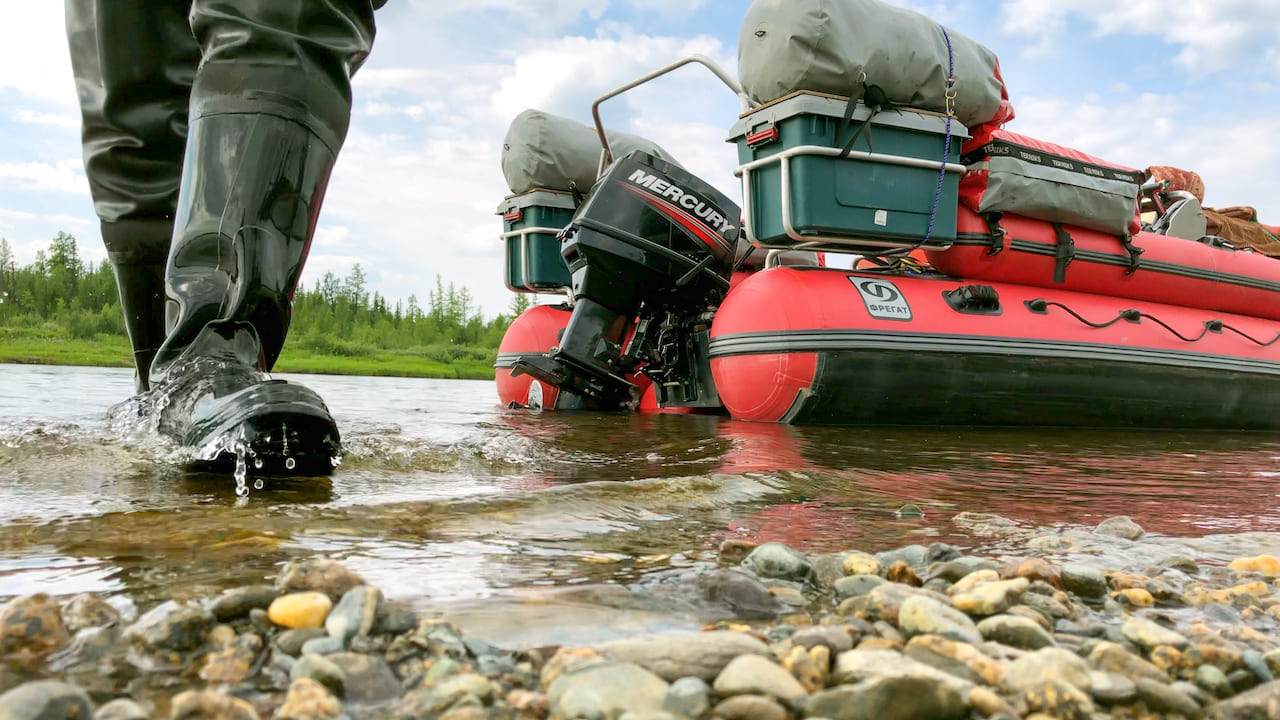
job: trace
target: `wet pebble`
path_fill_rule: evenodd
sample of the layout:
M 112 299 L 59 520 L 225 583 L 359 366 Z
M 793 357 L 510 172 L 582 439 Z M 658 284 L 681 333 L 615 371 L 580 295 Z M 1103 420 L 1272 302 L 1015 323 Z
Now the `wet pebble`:
M 303 655 L 292 667 L 289 674 L 291 679 L 295 681 L 301 678 L 305 678 L 316 681 L 328 688 L 339 697 L 345 695 L 346 675 L 343 669 L 329 659 L 318 655 Z
M 1059 681 L 1087 691 L 1091 688 L 1089 669 L 1084 660 L 1067 650 L 1056 648 L 1045 648 L 1028 653 L 1006 666 L 1002 681 L 1002 687 L 1013 692 L 1025 690 L 1036 686 L 1046 680 Z
M 224 693 L 208 690 L 193 691 L 181 692 L 173 699 L 170 716 L 171 720 L 260 720 L 253 706 L 244 700 Z
M 1214 697 L 1223 698 L 1230 696 L 1234 691 L 1226 674 L 1220 669 L 1214 665 L 1207 664 L 1197 667 L 1193 682 Z
M 1041 625 L 1029 619 L 1012 615 L 997 615 L 985 619 L 977 624 L 977 629 L 983 639 L 1026 650 L 1036 650 L 1054 645 L 1054 639 Z
M 328 655 L 343 652 L 346 648 L 341 638 L 333 637 L 327 635 L 307 640 L 301 647 L 301 654 Z
M 0 695 L 0 717 L 4 720 L 92 720 L 94 707 L 85 692 L 77 687 L 60 681 L 45 680 L 25 683 Z
M 307 641 L 328 636 L 324 629 L 316 627 L 287 630 L 277 635 L 274 640 L 275 646 L 288 655 L 296 657 L 302 653 L 302 648 Z
M 360 704 L 375 704 L 389 701 L 398 697 L 404 692 L 399 680 L 382 658 L 354 653 L 335 653 L 324 658 L 341 669 L 345 678 L 345 689 L 344 700 Z
M 724 720 L 785 720 L 789 717 L 788 710 L 771 697 L 759 695 L 744 694 L 727 698 L 716 705 L 712 711 L 712 717 Z
M 628 663 L 604 662 L 586 666 L 559 676 L 547 690 L 552 715 L 567 718 L 590 717 L 614 718 L 626 711 L 660 711 L 669 684 L 644 668 Z
M 1280 576 L 1280 559 L 1270 555 L 1261 555 L 1259 556 L 1238 558 L 1228 565 L 1229 569 L 1245 572 L 1256 572 L 1268 577 L 1275 577 Z
M 1130 703 L 1138 697 L 1138 691 L 1136 683 L 1125 676 L 1109 672 L 1094 671 L 1089 673 L 1091 695 L 1099 702 L 1105 705 L 1118 705 Z
M 121 622 L 121 615 L 119 611 L 97 595 L 89 593 L 82 593 L 73 597 L 65 603 L 61 609 L 61 617 L 67 632 L 73 634 L 87 628 L 101 627 Z
M 731 661 L 740 656 L 752 655 L 765 656 L 770 654 L 768 646 L 746 633 L 727 631 L 712 631 L 699 633 L 677 632 L 627 638 L 595 645 L 593 649 L 600 657 L 641 666 L 669 682 L 686 677 L 696 677 L 708 682 L 713 681 Z
M 346 643 L 356 636 L 367 636 L 373 629 L 380 606 L 383 600 L 381 591 L 367 585 L 359 585 L 347 591 L 328 614 L 324 621 L 324 626 L 330 635 Z
M 312 679 L 303 677 L 292 681 L 284 701 L 274 716 L 274 720 L 336 720 L 343 715 L 342 705 L 329 689 L 322 684 Z
M 793 644 L 807 648 L 818 646 L 825 646 L 833 656 L 853 648 L 853 636 L 851 632 L 857 632 L 850 626 L 815 626 L 797 630 L 790 638 Z
M 334 605 L 326 593 L 314 591 L 284 594 L 272 601 L 268 609 L 268 614 L 271 621 L 277 625 L 291 629 L 323 627 L 325 620 Z
M 761 577 L 801 582 L 808 581 L 814 574 L 813 564 L 801 553 L 781 543 L 766 543 L 757 547 L 743 560 L 742 565 Z
M 1177 714 L 1187 717 L 1193 717 L 1199 714 L 1200 710 L 1199 704 L 1185 693 L 1166 684 L 1142 677 L 1136 683 L 1139 699 L 1146 705 L 1148 709 L 1158 713 L 1168 713 Z
M 662 704 L 662 709 L 677 716 L 692 718 L 701 717 L 711 706 L 712 689 L 707 682 L 697 677 L 683 677 L 672 682 L 665 695 Z
M 1144 530 L 1128 516 L 1116 516 L 1103 521 L 1095 527 L 1094 532 L 1098 534 L 1131 540 L 1136 540 L 1144 535 Z
M 142 616 L 124 632 L 124 637 L 146 648 L 168 650 L 192 650 L 204 643 L 206 635 L 212 626 L 212 616 L 206 609 L 176 601 L 167 601 Z
M 118 698 L 101 705 L 94 714 L 94 720 L 150 720 L 151 714 L 144 708 L 133 700 L 126 698 Z
M 1121 626 L 1121 632 L 1125 638 L 1136 645 L 1149 651 L 1153 648 L 1162 645 L 1169 646 L 1180 649 L 1188 646 L 1189 642 L 1186 637 L 1179 633 L 1164 627 L 1148 619 L 1141 617 L 1131 617 Z
M 928 677 L 905 676 L 873 678 L 853 685 L 846 685 L 821 691 L 810 697 L 805 706 L 805 716 L 827 718 L 831 720 L 917 720 L 925 718 L 932 720 L 959 720 L 967 716 L 968 710 L 963 695 L 954 687 L 936 683 Z
M 949 639 L 965 642 L 976 643 L 982 641 L 982 636 L 970 618 L 962 612 L 929 597 L 918 596 L 907 599 L 901 606 L 898 616 L 898 626 L 908 637 L 918 635 L 936 635 Z
M 900 561 L 911 567 L 920 567 L 925 565 L 929 549 L 921 545 L 909 545 L 904 547 L 877 553 L 875 557 L 883 567 L 888 567 Z
M 805 688 L 786 670 L 770 660 L 757 655 L 743 655 L 731 660 L 715 679 L 712 687 L 722 697 L 746 694 L 766 695 L 785 701 L 796 700 L 807 695 Z
M 0 615 L 0 655 L 16 655 L 42 656 L 55 651 L 69 640 L 69 635 L 63 622 L 61 611 L 55 600 L 46 594 L 41 593 L 16 598 L 7 603 Z
M 1061 572 L 1061 582 L 1064 589 L 1087 599 L 1099 599 L 1106 595 L 1108 588 L 1105 576 L 1101 570 L 1092 566 L 1075 563 L 1062 565 Z
M 336 600 L 352 588 L 365 583 L 361 577 L 334 560 L 322 558 L 313 558 L 289 562 L 282 571 L 277 584 L 278 589 L 285 593 L 308 591 L 317 591 L 323 593 Z
M 276 588 L 269 586 L 259 586 L 255 585 L 228 590 L 215 599 L 209 609 L 215 620 L 225 622 L 248 616 L 253 609 L 267 609 L 280 593 Z
M 952 604 L 961 611 L 973 615 L 993 615 L 1002 613 L 1022 600 L 1031 584 L 1025 577 L 1016 579 L 992 582 L 978 585 L 968 592 L 960 593 L 952 597 Z

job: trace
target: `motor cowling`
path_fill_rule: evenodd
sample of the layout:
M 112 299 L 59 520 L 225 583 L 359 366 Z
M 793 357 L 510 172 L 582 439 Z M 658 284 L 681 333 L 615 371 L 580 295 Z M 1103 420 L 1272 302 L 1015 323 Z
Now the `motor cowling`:
M 723 194 L 678 166 L 637 150 L 609 167 L 561 235 L 561 251 L 571 274 L 574 309 L 559 346 L 543 357 L 526 358 L 516 364 L 514 373 L 524 372 L 595 401 L 602 408 L 618 407 L 634 400 L 635 386 L 624 377 L 642 367 L 649 374 L 661 360 L 646 350 L 654 346 L 648 335 L 681 324 L 687 317 L 692 324 L 725 297 L 736 256 L 744 250 L 740 232 L 741 210 Z

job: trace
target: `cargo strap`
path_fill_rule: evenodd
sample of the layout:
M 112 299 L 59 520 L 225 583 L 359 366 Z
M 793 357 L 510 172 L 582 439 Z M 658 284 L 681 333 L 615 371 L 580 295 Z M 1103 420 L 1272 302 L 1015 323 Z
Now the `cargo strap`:
M 1146 249 L 1135 246 L 1132 242 L 1132 237 L 1127 233 L 1118 237 L 1123 248 L 1129 257 L 1129 266 L 1125 275 L 1132 275 L 1139 269 L 1140 257 Z
M 871 125 L 874 118 L 886 107 L 890 105 L 886 94 L 883 89 L 876 85 L 867 85 L 864 73 L 860 82 L 861 90 L 861 98 L 857 97 L 856 93 L 850 97 L 840 124 L 837 126 L 836 141 L 854 124 L 852 118 L 859 100 L 870 109 L 870 113 L 866 119 L 860 122 L 854 133 L 843 146 L 839 159 L 847 158 L 860 136 L 865 130 L 868 150 L 874 151 L 871 132 Z
M 990 244 L 987 254 L 989 256 L 993 256 L 998 254 L 1004 250 L 1004 242 L 1007 232 L 1000 224 L 1002 217 L 1002 213 L 998 212 L 990 212 L 982 215 L 987 225 Z
M 569 189 L 572 196 L 575 211 L 580 207 L 585 199 L 585 197 L 578 187 L 575 181 L 570 181 L 569 185 Z
M 1057 246 L 1055 268 L 1053 279 L 1054 283 L 1064 283 L 1067 266 L 1074 260 L 1075 250 L 1075 245 L 1072 237 L 1065 229 L 1061 223 L 1051 223 L 1056 234 Z

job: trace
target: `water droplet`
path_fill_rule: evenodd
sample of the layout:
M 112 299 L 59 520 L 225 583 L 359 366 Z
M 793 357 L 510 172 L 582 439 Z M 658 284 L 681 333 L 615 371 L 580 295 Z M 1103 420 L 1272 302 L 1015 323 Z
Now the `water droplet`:
M 259 457 L 254 459 L 254 465 L 255 469 L 262 469 L 264 465 L 263 460 Z
M 296 466 L 296 461 L 290 457 L 285 459 L 285 467 L 289 470 L 293 470 Z
M 254 489 L 258 490 L 262 490 L 264 486 L 264 481 L 260 478 L 255 480 Z

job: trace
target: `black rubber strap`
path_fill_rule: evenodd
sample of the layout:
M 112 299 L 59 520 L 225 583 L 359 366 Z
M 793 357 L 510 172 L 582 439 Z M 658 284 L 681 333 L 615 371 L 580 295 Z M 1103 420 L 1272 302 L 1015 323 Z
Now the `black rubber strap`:
M 1053 282 L 1060 284 L 1065 282 L 1065 274 L 1068 266 L 1074 258 L 1075 252 L 1074 240 L 1066 230 L 1061 223 L 1052 223 L 1056 236 L 1057 244 L 1055 268 Z
M 990 241 L 990 245 L 987 255 L 992 256 L 996 255 L 1004 250 L 1004 242 L 1007 232 L 1000 224 L 1002 217 L 1002 213 L 996 212 L 989 212 L 982 215 L 987 224 Z
M 1127 233 L 1119 237 L 1122 246 L 1129 257 L 1129 266 L 1126 272 L 1127 275 L 1132 275 L 1139 269 L 1140 263 L 1140 257 L 1146 249 L 1135 246 L 1132 242 L 1132 237 Z

